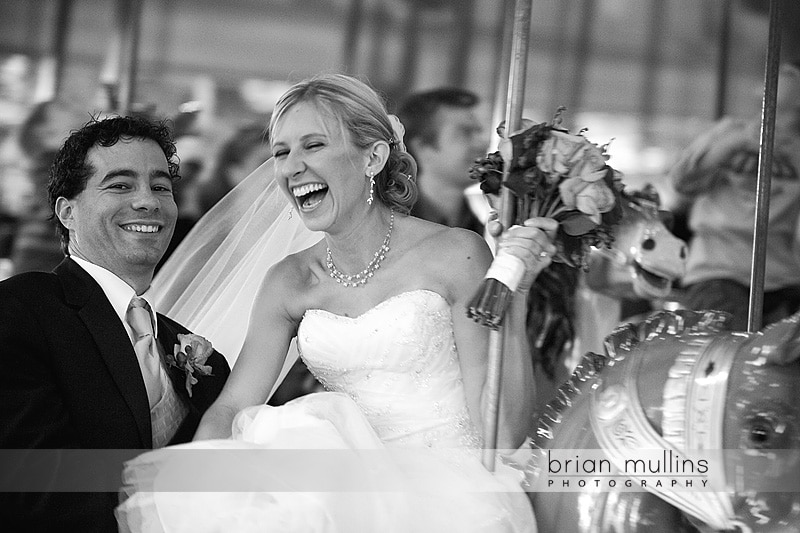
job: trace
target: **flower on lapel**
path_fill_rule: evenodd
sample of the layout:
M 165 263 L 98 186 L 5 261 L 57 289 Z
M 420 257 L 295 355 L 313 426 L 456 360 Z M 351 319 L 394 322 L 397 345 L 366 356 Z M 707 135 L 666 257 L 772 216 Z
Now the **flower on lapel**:
M 201 336 L 193 334 L 178 334 L 177 337 L 179 344 L 175 344 L 173 354 L 168 354 L 167 359 L 168 364 L 176 367 L 184 371 L 186 378 L 185 383 L 187 392 L 191 398 L 192 395 L 192 386 L 198 382 L 195 373 L 204 376 L 212 375 L 212 367 L 204 364 L 213 351 L 212 344 L 206 339 Z

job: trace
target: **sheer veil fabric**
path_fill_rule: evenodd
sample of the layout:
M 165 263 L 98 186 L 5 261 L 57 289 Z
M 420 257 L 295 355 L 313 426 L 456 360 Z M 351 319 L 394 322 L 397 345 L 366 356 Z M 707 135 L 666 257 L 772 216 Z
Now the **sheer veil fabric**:
M 269 268 L 286 256 L 312 246 L 324 237 L 322 233 L 307 230 L 298 214 L 294 212 L 274 177 L 274 164 L 271 158 L 253 172 L 201 218 L 157 274 L 152 284 L 158 310 L 211 341 L 215 348 L 226 357 L 232 368 L 243 344 L 256 294 Z M 281 374 L 272 391 L 278 386 L 298 356 L 293 342 Z

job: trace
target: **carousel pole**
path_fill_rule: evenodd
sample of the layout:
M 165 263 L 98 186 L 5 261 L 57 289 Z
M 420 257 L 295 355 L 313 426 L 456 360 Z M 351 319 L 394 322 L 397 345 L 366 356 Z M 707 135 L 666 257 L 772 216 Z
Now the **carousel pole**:
M 346 73 L 352 73 L 357 71 L 358 43 L 363 25 L 363 15 L 364 9 L 363 0 L 351 0 L 347 16 L 347 22 L 345 28 L 344 41 L 342 55 L 343 71 Z
M 115 7 L 116 19 L 117 23 L 106 53 L 106 59 L 100 77 L 100 82 L 106 93 L 108 110 L 124 116 L 130 112 L 132 103 L 135 98 L 135 85 L 137 74 L 138 53 L 141 10 L 141 0 L 117 0 Z
M 528 51 L 532 0 L 516 0 L 514 15 L 512 45 L 507 93 L 504 137 L 507 139 L 521 127 Z M 490 331 L 489 354 L 487 376 L 487 399 L 483 415 L 484 429 L 483 465 L 490 471 L 495 471 L 495 450 L 497 442 L 502 368 L 502 355 L 506 331 L 503 326 Z M 504 229 L 508 228 L 514 223 L 515 211 L 515 202 L 510 188 L 503 187 L 501 191 L 501 204 L 497 214 Z M 503 180 L 505 182 L 510 165 L 505 165 Z
M 780 0 L 770 0 L 768 41 L 765 74 L 765 84 L 762 109 L 756 203 L 751 270 L 749 309 L 747 332 L 757 332 L 761 327 L 763 311 L 763 299 L 769 207 L 773 158 L 775 121 L 776 117 L 778 72 L 780 65 L 781 34 L 780 29 Z
M 132 106 L 136 99 L 135 95 L 138 65 L 139 40 L 140 34 L 142 6 L 142 0 L 129 0 L 125 2 L 126 16 L 121 20 L 126 20 L 126 24 L 120 29 L 124 36 L 124 58 L 126 67 L 121 76 L 119 91 L 120 114 L 130 114 Z
M 496 63 L 493 72 L 493 76 L 496 81 L 493 88 L 492 99 L 493 103 L 491 125 L 500 124 L 506 117 L 506 99 L 508 90 L 509 74 L 513 32 L 508 29 L 513 27 L 514 13 L 514 0 L 503 0 L 503 8 L 497 22 L 498 39 L 495 50 L 496 55 L 503 59 Z M 496 132 L 492 131 L 488 139 L 488 145 L 496 144 Z
M 715 112 L 715 119 L 720 119 L 725 115 L 728 89 L 728 78 L 730 58 L 730 43 L 732 0 L 723 0 L 721 14 L 717 72 Z

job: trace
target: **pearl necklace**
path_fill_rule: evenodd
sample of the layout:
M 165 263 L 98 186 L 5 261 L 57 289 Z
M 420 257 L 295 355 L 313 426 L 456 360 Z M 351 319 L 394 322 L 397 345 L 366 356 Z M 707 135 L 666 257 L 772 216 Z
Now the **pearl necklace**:
M 391 210 L 389 228 L 381 246 L 365 269 L 358 273 L 353 275 L 348 275 L 341 272 L 334 263 L 330 247 L 326 247 L 326 263 L 330 277 L 334 279 L 340 284 L 346 287 L 356 287 L 360 285 L 365 285 L 379 267 L 390 249 L 389 244 L 393 229 L 394 219 L 394 210 Z

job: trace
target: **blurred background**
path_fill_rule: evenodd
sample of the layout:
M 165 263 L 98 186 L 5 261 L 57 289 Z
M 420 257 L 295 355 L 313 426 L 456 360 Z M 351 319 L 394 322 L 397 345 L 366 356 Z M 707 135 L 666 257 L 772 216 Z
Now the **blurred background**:
M 509 36 L 514 4 L 513 0 L 1 0 L 0 5 L 0 228 L 0 257 L 6 257 L 18 221 L 33 210 L 41 198 L 41 178 L 35 177 L 47 151 L 58 145 L 70 129 L 94 116 L 114 112 L 136 112 L 171 118 L 174 122 L 185 181 L 182 213 L 192 220 L 267 156 L 262 131 L 277 96 L 293 82 L 320 72 L 346 72 L 363 78 L 386 96 L 390 108 L 412 91 L 445 85 L 467 88 L 481 96 L 488 151 L 493 151 L 493 127 L 503 118 Z M 631 184 L 658 183 L 681 148 L 722 114 L 752 117 L 760 113 L 764 82 L 768 23 L 767 0 L 533 0 L 524 115 L 538 121 L 549 120 L 558 106 L 567 106 L 564 125 L 574 131 L 588 127 L 587 137 L 599 144 L 610 142 L 611 163 Z M 800 1 L 782 1 L 782 58 L 800 59 Z M 58 103 L 35 122 L 31 118 L 44 101 Z

